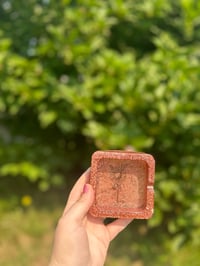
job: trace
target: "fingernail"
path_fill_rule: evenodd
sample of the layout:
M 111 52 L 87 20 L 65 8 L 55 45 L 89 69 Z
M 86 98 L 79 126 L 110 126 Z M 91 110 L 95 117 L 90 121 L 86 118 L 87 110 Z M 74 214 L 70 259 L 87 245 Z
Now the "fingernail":
M 86 183 L 83 188 L 83 193 L 87 193 L 89 189 L 88 185 Z

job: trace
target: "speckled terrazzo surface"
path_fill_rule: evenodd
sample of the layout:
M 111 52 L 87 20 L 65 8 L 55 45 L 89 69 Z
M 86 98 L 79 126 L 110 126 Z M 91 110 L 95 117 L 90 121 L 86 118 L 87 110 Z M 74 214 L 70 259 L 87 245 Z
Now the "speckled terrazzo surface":
M 92 157 L 90 182 L 95 191 L 95 199 L 90 211 L 93 216 L 102 217 L 125 218 L 130 218 L 147 219 L 151 217 L 153 213 L 154 195 L 153 187 L 155 162 L 151 155 L 143 153 L 120 151 L 96 151 Z

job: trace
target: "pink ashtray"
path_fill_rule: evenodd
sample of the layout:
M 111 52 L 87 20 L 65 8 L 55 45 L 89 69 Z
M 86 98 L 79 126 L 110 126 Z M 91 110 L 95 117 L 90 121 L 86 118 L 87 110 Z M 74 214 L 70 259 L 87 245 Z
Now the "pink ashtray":
M 89 181 L 95 192 L 95 200 L 90 210 L 90 214 L 96 217 L 125 218 L 148 219 L 152 216 L 154 207 L 154 191 L 153 187 L 154 181 L 155 161 L 152 155 L 144 153 L 125 151 L 109 150 L 107 151 L 97 151 L 92 155 L 90 181 Z

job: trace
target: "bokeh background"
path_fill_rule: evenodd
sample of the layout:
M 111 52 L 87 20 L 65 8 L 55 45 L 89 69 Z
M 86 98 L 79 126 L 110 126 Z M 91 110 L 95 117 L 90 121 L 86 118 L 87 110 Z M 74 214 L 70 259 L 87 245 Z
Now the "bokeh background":
M 190 0 L 100 0 L 0 0 L 0 265 L 8 266 L 47 265 L 52 243 L 53 233 L 57 220 L 63 209 L 68 193 L 76 179 L 90 164 L 91 154 L 98 149 L 124 149 L 128 147 L 136 150 L 150 153 L 156 158 L 155 211 L 153 218 L 148 221 L 136 220 L 111 244 L 106 266 L 152 266 L 161 265 L 172 266 L 187 265 L 194 266 L 199 265 L 200 255 L 200 74 L 200 1 Z

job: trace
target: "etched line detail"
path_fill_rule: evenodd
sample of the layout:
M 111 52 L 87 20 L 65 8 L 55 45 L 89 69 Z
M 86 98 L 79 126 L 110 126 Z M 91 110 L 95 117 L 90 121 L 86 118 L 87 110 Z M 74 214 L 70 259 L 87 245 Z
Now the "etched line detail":
M 96 180 L 97 180 L 96 203 L 100 206 L 126 207 L 137 208 L 143 208 L 146 203 L 147 181 L 147 169 L 146 165 L 144 161 L 125 160 L 121 161 L 117 159 L 108 159 L 104 158 L 99 161 L 97 168 L 97 175 Z

